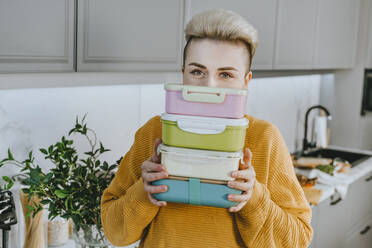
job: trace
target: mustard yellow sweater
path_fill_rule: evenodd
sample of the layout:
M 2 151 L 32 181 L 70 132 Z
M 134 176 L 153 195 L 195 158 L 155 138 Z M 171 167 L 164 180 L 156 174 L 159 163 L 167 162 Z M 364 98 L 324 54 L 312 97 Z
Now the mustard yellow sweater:
M 144 189 L 144 185 L 141 176 L 141 164 L 152 155 L 155 138 L 161 138 L 161 126 L 160 117 L 156 116 L 151 119 L 136 132 L 134 143 L 122 160 L 115 176 L 108 188 L 104 191 L 101 201 L 101 218 L 105 234 L 112 244 L 118 246 L 124 246 L 141 239 L 140 247 L 148 247 L 152 248 L 163 247 L 182 248 L 221 247 L 225 248 L 240 247 L 287 247 L 296 248 L 307 247 L 311 240 L 313 231 L 310 225 L 311 217 L 311 209 L 296 178 L 288 149 L 279 131 L 273 124 L 250 116 L 246 116 L 250 122 L 246 133 L 245 146 L 253 152 L 252 163 L 256 173 L 256 182 L 253 189 L 253 193 L 247 204 L 238 213 L 230 213 L 227 209 L 203 206 L 197 206 L 168 202 L 166 207 L 157 207 L 150 202 Z

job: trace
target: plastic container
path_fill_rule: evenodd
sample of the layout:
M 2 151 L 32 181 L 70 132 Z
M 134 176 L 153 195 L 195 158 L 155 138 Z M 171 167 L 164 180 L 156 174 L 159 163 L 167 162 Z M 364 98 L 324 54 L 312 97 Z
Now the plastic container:
M 244 89 L 221 88 L 198 86 L 185 85 L 172 83 L 172 84 L 165 84 L 166 96 L 166 112 L 172 114 L 203 116 L 226 118 L 243 118 L 245 113 L 248 90 Z
M 242 191 L 230 188 L 224 184 L 218 184 L 206 183 L 200 182 L 200 179 L 192 178 L 186 181 L 182 180 L 168 179 L 163 179 L 156 181 L 152 182 L 152 185 L 168 185 L 168 191 L 162 193 L 152 194 L 155 198 L 161 201 L 164 201 L 180 203 L 196 205 L 212 206 L 213 207 L 228 208 L 232 206 L 235 206 L 239 203 L 227 200 L 227 194 L 241 194 Z
M 238 170 L 240 161 L 243 163 L 243 154 L 241 151 L 237 152 L 225 152 L 205 150 L 189 149 L 185 148 L 171 147 L 162 144 L 158 146 L 158 152 L 161 153 L 161 163 L 166 167 L 169 174 L 175 176 L 199 178 L 226 181 L 235 179 L 230 176 L 232 171 Z
M 244 146 L 246 131 L 249 122 L 246 118 L 238 119 L 231 119 L 207 117 L 191 116 L 166 114 L 162 114 L 161 118 L 162 126 L 162 140 L 165 145 L 189 148 L 234 152 L 241 150 Z

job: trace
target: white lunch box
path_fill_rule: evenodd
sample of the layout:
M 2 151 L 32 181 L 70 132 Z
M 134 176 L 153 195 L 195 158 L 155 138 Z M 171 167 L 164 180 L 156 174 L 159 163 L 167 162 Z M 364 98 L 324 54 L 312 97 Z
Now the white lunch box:
M 188 177 L 205 179 L 220 180 L 224 181 L 233 180 L 235 179 L 231 177 L 231 172 L 239 169 L 239 163 L 243 161 L 243 154 L 241 151 L 237 152 L 225 152 L 205 150 L 191 149 L 186 148 L 172 147 L 161 144 L 158 148 L 158 153 L 161 153 L 161 163 L 166 167 L 169 174 L 173 176 Z

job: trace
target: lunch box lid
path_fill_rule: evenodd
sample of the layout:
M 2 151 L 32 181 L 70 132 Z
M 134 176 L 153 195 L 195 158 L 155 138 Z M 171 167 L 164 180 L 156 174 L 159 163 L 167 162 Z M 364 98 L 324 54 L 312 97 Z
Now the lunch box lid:
M 193 133 L 202 134 L 219 134 L 224 132 L 228 126 L 229 129 L 239 129 L 248 127 L 249 122 L 247 118 L 233 119 L 222 118 L 206 117 L 195 116 L 183 115 L 179 115 L 163 113 L 161 116 L 161 122 L 167 122 L 167 121 L 176 123 L 179 128 L 184 131 Z
M 187 90 L 192 92 L 211 93 L 221 93 L 238 95 L 247 96 L 248 92 L 248 89 L 244 89 L 226 88 L 210 87 L 206 86 L 202 86 L 186 85 L 179 83 L 168 83 L 163 86 L 167 90 L 179 91 L 180 90 Z
M 224 132 L 228 126 L 229 129 L 236 129 L 247 128 L 249 123 L 248 119 L 245 118 L 235 119 L 220 118 L 208 117 L 192 116 L 186 115 L 179 115 L 163 113 L 161 116 L 161 121 L 164 122 L 170 121 L 168 122 L 176 123 L 179 128 L 184 131 L 193 133 L 202 134 L 219 134 Z
M 197 157 L 214 159 L 229 158 L 240 158 L 243 164 L 243 153 L 241 150 L 236 152 L 228 152 L 220 151 L 206 150 L 194 149 L 178 147 L 169 146 L 162 144 L 160 144 L 157 150 L 158 154 L 161 153 L 166 153 L 178 155 L 187 156 L 189 155 L 193 157 Z
M 175 122 L 185 121 L 189 121 L 195 123 L 207 123 L 211 125 L 212 126 L 216 124 L 218 125 L 233 126 L 241 127 L 244 126 L 248 126 L 249 122 L 250 121 L 246 118 L 232 119 L 234 118 L 224 118 L 208 117 L 200 116 L 184 115 L 172 114 L 164 113 L 161 115 L 161 119 L 164 120 Z

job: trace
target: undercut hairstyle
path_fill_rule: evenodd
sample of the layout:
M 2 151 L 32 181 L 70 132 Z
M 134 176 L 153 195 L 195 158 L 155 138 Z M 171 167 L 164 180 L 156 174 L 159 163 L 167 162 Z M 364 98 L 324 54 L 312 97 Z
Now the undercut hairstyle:
M 201 39 L 208 38 L 208 39 L 235 42 L 242 41 L 246 46 L 248 54 L 248 72 L 250 71 L 252 60 L 255 53 L 258 42 L 257 30 L 248 22 L 243 17 L 232 11 L 219 9 L 217 10 L 210 10 L 194 15 L 185 28 L 185 34 L 186 44 L 183 53 L 183 69 L 184 67 L 187 54 L 187 50 L 192 40 L 196 38 Z

